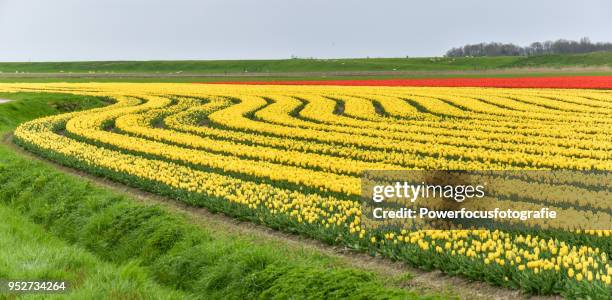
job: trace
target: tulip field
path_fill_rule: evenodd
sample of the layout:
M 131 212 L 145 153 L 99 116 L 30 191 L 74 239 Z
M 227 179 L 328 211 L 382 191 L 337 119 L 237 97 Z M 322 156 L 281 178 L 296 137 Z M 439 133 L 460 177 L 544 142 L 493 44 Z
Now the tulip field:
M 559 208 L 560 217 L 541 231 L 467 230 L 397 230 L 370 228 L 362 215 L 360 181 L 364 170 L 566 170 L 603 172 L 612 170 L 612 92 L 598 82 L 564 88 L 524 88 L 408 86 L 301 85 L 298 81 L 294 85 L 141 83 L 0 83 L 0 92 L 48 92 L 105 97 L 113 100 L 110 106 L 46 117 L 23 123 L 14 132 L 14 142 L 27 150 L 58 163 L 196 206 L 274 228 L 406 263 L 419 268 L 444 272 L 536 294 L 559 294 L 569 297 L 605 298 L 612 294 L 612 228 L 592 228 L 595 219 L 608 224 L 612 203 L 608 201 L 587 202 L 562 195 L 547 195 L 538 190 L 517 192 L 519 197 L 527 197 Z M 610 181 L 572 185 L 580 193 L 612 193 Z M 510 207 L 529 207 L 534 201 L 518 200 L 505 203 Z
M 561 76 L 557 77 L 518 77 L 496 78 L 430 78 L 418 79 L 414 78 L 406 79 L 370 79 L 336 80 L 331 79 L 323 80 L 310 80 L 256 81 L 235 81 L 221 82 L 219 83 L 238 84 L 247 84 L 268 85 L 272 84 L 293 85 L 324 85 L 347 86 L 401 86 L 424 87 L 491 87 L 514 88 L 562 88 L 585 89 L 608 89 L 612 88 L 612 76 Z

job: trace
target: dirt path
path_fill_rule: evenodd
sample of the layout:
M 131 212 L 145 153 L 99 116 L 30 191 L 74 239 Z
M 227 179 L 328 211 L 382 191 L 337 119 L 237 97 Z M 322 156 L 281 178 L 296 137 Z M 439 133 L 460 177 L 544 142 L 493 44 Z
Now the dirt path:
M 58 170 L 81 178 L 95 185 L 127 195 L 142 203 L 159 205 L 184 216 L 191 222 L 212 231 L 223 231 L 247 237 L 255 242 L 264 244 L 269 243 L 281 244 L 293 249 L 318 252 L 334 258 L 345 265 L 374 272 L 386 277 L 411 273 L 412 278 L 397 282 L 396 285 L 425 293 L 440 293 L 457 296 L 462 299 L 560 299 L 560 297 L 532 297 L 523 294 L 519 291 L 491 286 L 487 283 L 470 281 L 463 278 L 448 276 L 439 271 L 425 271 L 414 268 L 402 263 L 375 257 L 340 246 L 331 246 L 312 239 L 276 231 L 264 226 L 240 221 L 222 214 L 214 214 L 203 208 L 192 207 L 174 200 L 137 189 L 60 165 L 54 162 L 36 156 L 15 145 L 12 141 L 12 134 L 6 134 L 2 139 L 2 143 L 16 152 L 26 157 L 40 161 Z
M 0 97 L 0 104 L 6 103 L 11 101 L 12 100 L 6 99 L 1 99 Z

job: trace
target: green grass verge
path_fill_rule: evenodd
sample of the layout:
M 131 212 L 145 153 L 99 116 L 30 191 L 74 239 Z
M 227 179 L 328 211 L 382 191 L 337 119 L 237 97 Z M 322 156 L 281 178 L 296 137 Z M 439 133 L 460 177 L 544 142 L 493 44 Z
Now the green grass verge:
M 86 73 L 90 72 L 103 73 L 173 73 L 177 72 L 211 74 L 240 73 L 283 72 L 344 72 L 367 71 L 455 71 L 500 69 L 520 67 L 553 67 L 598 66 L 612 66 L 612 52 L 598 52 L 589 54 L 567 55 L 553 55 L 530 57 L 477 57 L 445 58 L 441 57 L 425 58 L 369 58 L 347 59 L 295 59 L 273 60 L 232 60 L 168 61 L 100 61 L 78 62 L 0 62 L 0 71 L 4 73 L 24 72 L 29 73 L 56 73 L 61 72 Z
M 116 299 L 151 299 L 155 298 L 172 299 L 184 299 L 186 295 L 179 291 L 174 291 L 162 287 L 151 279 L 146 270 L 134 263 L 127 262 L 121 265 L 117 265 L 105 262 L 80 247 L 70 245 L 51 235 L 40 226 L 32 223 L 16 210 L 0 205 L 0 255 L 0 278 L 19 280 L 32 280 L 36 279 L 68 281 L 69 285 L 65 293 L 49 294 L 20 294 L 23 299 L 37 298 L 54 299 L 93 299 L 97 298 Z
M 42 163 L 25 158 L 2 145 L 0 149 L 0 212 L 15 212 L 27 218 L 26 226 L 46 228 L 39 235 L 51 234 L 79 249 L 85 249 L 102 263 L 118 269 L 130 279 L 120 291 L 130 291 L 130 286 L 151 287 L 148 291 L 156 298 L 182 294 L 186 296 L 205 299 L 300 298 L 328 299 L 348 297 L 358 299 L 391 298 L 411 299 L 424 298 L 443 298 L 439 296 L 421 296 L 403 289 L 388 286 L 388 277 L 345 266 L 340 262 L 316 252 L 289 248 L 277 242 L 261 242 L 245 236 L 221 231 L 217 228 L 213 231 L 191 224 L 184 218 L 159 207 L 139 204 L 127 197 L 94 186 L 81 179 L 61 173 Z M 1 96 L 19 101 L 0 105 L 0 132 L 6 133 L 19 122 L 68 109 L 82 109 L 103 104 L 103 99 L 79 96 L 21 93 Z M 91 288 L 85 285 L 74 291 L 81 295 L 114 290 L 113 281 L 101 281 L 109 285 Z M 30 249 L 44 249 L 43 241 L 29 244 Z M 83 267 L 89 272 L 98 271 L 97 265 L 92 263 Z M 2 239 L 15 238 L 10 228 Z M 65 107 L 62 103 L 83 103 Z M 12 227 L 20 228 L 20 224 L 10 223 Z M 7 260 L 8 265 L 18 262 Z M 102 293 L 92 298 L 104 297 Z M 71 263 L 67 257 L 65 263 Z

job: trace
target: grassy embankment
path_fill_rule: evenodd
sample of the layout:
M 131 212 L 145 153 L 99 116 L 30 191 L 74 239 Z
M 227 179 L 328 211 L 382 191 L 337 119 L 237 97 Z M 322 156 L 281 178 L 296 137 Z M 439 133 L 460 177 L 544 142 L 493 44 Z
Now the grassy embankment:
M 612 75 L 612 52 L 597 52 L 588 54 L 570 55 L 553 55 L 529 57 L 424 58 L 371 58 L 349 59 L 297 59 L 275 60 L 228 60 L 206 61 L 103 61 L 81 62 L 0 62 L 0 82 L 38 82 L 61 81 L 78 82 L 101 81 L 154 82 L 189 82 L 254 80 L 281 80 L 289 77 L 295 80 L 317 79 L 396 78 L 455 77 L 506 77 L 539 76 L 600 75 Z
M 0 236 L 0 278 L 21 279 L 60 279 L 69 281 L 74 287 L 68 296 L 76 299 L 87 298 L 222 298 L 227 299 L 305 296 L 315 298 L 338 298 L 342 297 L 369 298 L 393 297 L 408 299 L 425 297 L 393 286 L 394 278 L 349 267 L 314 250 L 297 249 L 278 243 L 256 241 L 248 236 L 204 228 L 192 224 L 182 216 L 157 206 L 139 204 L 128 197 L 94 186 L 82 179 L 58 172 L 46 164 L 28 159 L 14 152 L 5 145 L 0 145 Z M 0 105 L 0 132 L 3 136 L 21 122 L 41 116 L 105 105 L 104 99 L 72 95 L 21 93 L 17 94 L 0 94 L 0 98 L 9 98 L 17 101 Z
M 295 72 L 380 71 L 416 70 L 420 71 L 494 69 L 518 62 L 516 57 L 498 57 L 494 58 L 381 58 L 359 59 L 296 59 L 274 60 L 232 60 L 198 61 L 129 61 L 73 62 L 38 62 L 0 63 L 0 71 L 7 73 L 21 72 L 32 73 L 50 73 L 63 72 L 84 73 L 93 72 L 102 73 L 106 72 L 123 73 L 174 73 L 179 72 L 188 73 L 211 74 L 238 73 Z

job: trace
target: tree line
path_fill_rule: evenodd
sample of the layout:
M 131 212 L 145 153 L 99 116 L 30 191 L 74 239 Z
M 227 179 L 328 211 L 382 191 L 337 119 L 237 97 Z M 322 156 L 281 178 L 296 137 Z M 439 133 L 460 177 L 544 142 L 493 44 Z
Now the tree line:
M 576 41 L 561 39 L 554 41 L 536 42 L 532 43 L 528 46 L 523 47 L 510 43 L 503 43 L 493 42 L 489 43 L 469 44 L 462 47 L 456 47 L 451 49 L 446 52 L 445 56 L 450 57 L 481 56 L 528 56 L 554 54 L 571 54 L 586 53 L 600 51 L 612 51 L 612 43 L 605 43 L 599 42 L 595 43 L 591 42 L 589 38 L 586 37 Z

